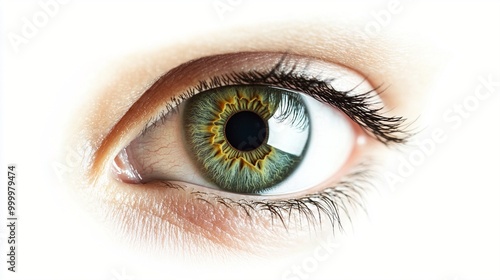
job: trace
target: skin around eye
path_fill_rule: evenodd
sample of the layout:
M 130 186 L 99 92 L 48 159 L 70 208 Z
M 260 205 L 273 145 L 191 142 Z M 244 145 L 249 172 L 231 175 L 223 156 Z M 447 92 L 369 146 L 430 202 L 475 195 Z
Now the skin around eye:
M 79 196 L 91 205 L 91 210 L 98 209 L 97 216 L 103 218 L 112 228 L 115 235 L 127 241 L 121 245 L 133 244 L 138 250 L 155 251 L 162 254 L 197 256 L 196 251 L 223 258 L 229 252 L 268 253 L 298 250 L 307 243 L 315 243 L 317 235 L 332 235 L 331 227 L 310 224 L 311 217 L 303 214 L 287 217 L 288 210 L 302 208 L 304 202 L 316 203 L 315 208 L 321 207 L 325 197 L 342 197 L 341 192 L 360 202 L 358 195 L 362 190 L 354 185 L 353 177 L 365 174 L 364 166 L 357 168 L 360 162 L 366 162 L 368 158 L 377 158 L 377 152 L 382 145 L 368 137 L 364 148 L 353 152 L 353 162 L 346 163 L 346 169 L 338 172 L 345 175 L 337 192 L 294 199 L 278 204 L 260 198 L 258 202 L 228 193 L 221 195 L 205 195 L 197 185 L 177 181 L 165 182 L 151 182 L 142 186 L 118 181 L 110 171 L 118 154 L 148 127 L 160 119 L 165 108 L 172 108 L 176 106 L 175 98 L 197 83 L 228 72 L 249 71 L 269 72 L 269 68 L 278 64 L 287 50 L 292 37 L 280 36 L 288 33 L 274 33 L 282 44 L 253 47 L 250 41 L 238 41 L 240 47 L 224 48 L 225 44 L 217 44 L 215 49 L 207 51 L 207 43 L 201 46 L 189 45 L 191 52 L 183 52 L 184 48 L 162 48 L 160 51 L 127 58 L 131 65 L 117 64 L 105 73 L 113 73 L 101 88 L 97 88 L 94 93 L 99 93 L 85 112 L 84 125 L 81 119 L 76 120 L 78 131 L 74 132 L 76 145 L 88 147 L 84 152 L 84 173 L 80 181 L 73 184 L 81 186 Z M 416 110 L 415 103 L 410 107 L 405 105 L 398 93 L 404 89 L 406 98 L 417 96 L 423 89 L 407 81 L 410 75 L 397 75 L 390 70 L 397 67 L 399 73 L 403 68 L 408 74 L 415 64 L 405 64 L 388 68 L 380 60 L 398 56 L 398 51 L 391 48 L 374 48 L 373 44 L 352 44 L 356 49 L 350 49 L 349 56 L 335 50 L 342 50 L 343 43 L 348 42 L 346 38 L 335 46 L 324 46 L 321 50 L 298 43 L 294 48 L 294 52 L 288 56 L 290 61 L 303 61 L 295 65 L 308 65 L 309 73 L 314 77 L 339 78 L 332 80 L 338 90 L 347 91 L 353 88 L 349 78 L 354 69 L 362 72 L 365 83 L 372 89 L 379 85 L 387 83 L 391 87 L 384 88 L 383 101 L 392 113 L 403 112 L 410 115 L 410 109 Z M 330 216 L 348 221 L 344 210 L 340 207 L 340 213 L 332 212 Z M 316 187 L 325 190 L 336 182 L 326 182 Z M 168 72 L 161 84 L 156 83 L 161 75 Z M 310 34 L 305 30 L 295 35 Z M 344 202 L 346 207 L 357 204 Z M 170 53 L 179 53 L 174 58 Z M 286 226 L 280 220 L 289 222 Z M 354 193 L 344 192 L 355 189 Z M 283 195 L 275 199 L 285 199 Z M 323 220 L 329 222 L 323 214 Z
M 362 188 L 357 182 L 366 179 L 366 165 L 362 164 L 368 157 L 369 147 L 379 145 L 376 135 L 388 140 L 398 138 L 390 133 L 372 130 L 365 124 L 370 123 L 376 125 L 380 121 L 398 126 L 399 119 L 379 118 L 372 115 L 359 115 L 354 109 L 367 108 L 377 97 L 376 93 L 363 77 L 344 67 L 311 58 L 279 53 L 237 53 L 210 57 L 188 62 L 173 69 L 158 80 L 135 102 L 102 142 L 95 154 L 91 173 L 97 185 L 107 185 L 106 195 L 100 199 L 105 203 L 114 205 L 113 211 L 120 213 L 137 213 L 132 215 L 112 215 L 118 224 L 126 225 L 126 231 L 132 230 L 134 236 L 143 234 L 148 237 L 147 244 L 157 250 L 183 254 L 186 245 L 192 249 L 199 248 L 212 253 L 221 250 L 240 250 L 248 253 L 257 252 L 264 248 L 268 252 L 287 244 L 300 244 L 313 240 L 311 228 L 322 228 L 316 234 L 331 234 L 332 227 L 337 228 L 343 216 L 345 221 L 352 206 L 360 203 Z M 122 172 L 122 184 L 116 184 L 116 175 L 111 171 L 137 165 L 129 154 L 122 152 L 134 139 L 163 122 L 167 126 L 171 120 L 169 114 L 184 100 L 205 90 L 211 85 L 218 86 L 236 84 L 236 76 L 245 85 L 244 79 L 261 79 L 259 73 L 275 73 L 263 76 L 272 80 L 265 83 L 281 87 L 289 86 L 298 91 L 302 91 L 324 102 L 337 103 L 339 110 L 350 116 L 350 123 L 358 135 L 366 135 L 366 145 L 360 145 L 351 152 L 350 157 L 336 175 L 326 179 L 313 188 L 297 193 L 292 196 L 282 193 L 270 199 L 260 196 L 239 194 L 202 188 L 204 181 L 196 181 L 195 165 L 184 164 L 180 161 L 189 158 L 189 154 L 174 150 L 162 164 L 170 170 L 186 176 L 183 180 L 155 180 L 142 184 L 141 171 Z M 153 141 L 177 141 L 182 138 L 182 128 L 172 123 L 178 134 L 155 136 Z M 164 148 L 151 145 L 149 153 L 159 153 Z M 228 75 L 226 73 L 246 73 L 250 75 Z M 150 218 L 137 220 L 135 216 Z M 147 232 L 136 232 L 139 227 Z M 361 130 L 359 126 L 365 126 L 366 131 Z M 295 72 L 286 71 L 292 67 Z M 326 222 L 331 226 L 322 226 Z M 210 77 L 221 77 L 214 80 Z M 319 88 L 323 91 L 313 91 Z
M 89 1 L 73 1 L 67 6 L 56 0 L 39 1 L 3 1 L 2 27 L 9 39 L 4 46 L 2 60 L 1 106 L 4 147 L 1 158 L 19 167 L 20 245 L 17 252 L 19 271 L 13 276 L 22 279 L 110 279 L 114 278 L 159 279 L 426 279 L 432 276 L 441 279 L 500 279 L 500 220 L 499 187 L 500 131 L 495 128 L 499 119 L 499 34 L 498 1 L 433 1 L 287 1 L 227 1 Z M 133 183 L 138 174 L 128 173 L 129 183 L 108 176 L 117 156 L 140 132 L 153 116 L 143 112 L 117 126 L 131 108 L 162 75 L 184 63 L 217 55 L 242 52 L 283 52 L 342 66 L 362 74 L 383 98 L 387 116 L 404 116 L 425 124 L 412 126 L 418 134 L 412 147 L 385 147 L 367 136 L 367 148 L 359 150 L 357 161 L 366 163 L 366 158 L 390 161 L 377 174 L 382 180 L 370 180 L 378 191 L 362 193 L 367 213 L 348 212 L 352 222 L 342 218 L 345 232 L 337 229 L 334 236 L 327 222 L 315 228 L 284 231 L 277 216 L 274 225 L 264 223 L 269 211 L 250 211 L 252 220 L 223 204 L 238 197 L 231 193 L 220 202 L 213 194 L 205 208 L 198 186 L 183 186 Z M 174 97 L 194 83 L 187 76 L 204 76 L 189 66 L 171 84 L 164 97 Z M 255 258 L 225 253 L 231 248 L 259 253 Z M 404 176 L 394 185 L 385 181 L 386 172 Z M 445 114 L 449 110 L 461 117 L 450 122 Z M 174 256 L 159 258 L 151 254 L 150 249 Z M 255 59 L 249 58 L 245 71 L 254 68 Z M 201 252 L 211 252 L 221 250 L 219 259 Z M 314 233 L 325 231 L 329 237 L 319 239 Z M 126 247 L 135 243 L 145 254 Z M 317 239 L 311 246 L 300 246 L 309 239 Z M 439 142 L 427 143 L 440 131 Z M 358 179 L 351 168 L 342 172 Z M 196 262 L 189 256 L 204 256 L 201 262 Z M 266 201 L 266 208 L 279 209 L 276 205 Z M 77 195 L 65 197 L 67 191 L 78 191 Z M 237 233 L 248 228 L 248 237 Z M 375 148 L 380 148 L 381 156 L 373 155 Z M 465 104 L 465 112 L 453 110 Z M 190 258 L 181 259 L 179 251 Z M 310 224 L 303 215 L 302 224 Z

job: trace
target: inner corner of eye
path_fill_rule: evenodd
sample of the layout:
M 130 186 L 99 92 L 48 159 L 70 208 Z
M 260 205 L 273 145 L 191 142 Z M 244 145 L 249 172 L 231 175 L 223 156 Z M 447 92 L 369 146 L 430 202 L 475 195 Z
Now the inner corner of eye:
M 181 181 L 233 193 L 269 195 L 288 194 L 305 190 L 325 182 L 338 173 L 347 162 L 356 144 L 356 133 L 350 121 L 339 111 L 304 94 L 267 86 L 245 85 L 237 85 L 211 89 L 189 98 L 182 104 L 180 114 L 168 115 L 169 121 L 151 127 L 149 132 L 139 136 L 116 156 L 113 162 L 113 170 L 119 180 L 134 184 L 147 182 L 151 180 L 166 180 Z
M 116 178 L 125 183 L 136 184 L 141 183 L 142 179 L 141 175 L 136 168 L 134 164 L 132 164 L 129 157 L 128 148 L 129 147 L 122 149 L 114 159 L 112 165 L 112 171 L 116 177 Z

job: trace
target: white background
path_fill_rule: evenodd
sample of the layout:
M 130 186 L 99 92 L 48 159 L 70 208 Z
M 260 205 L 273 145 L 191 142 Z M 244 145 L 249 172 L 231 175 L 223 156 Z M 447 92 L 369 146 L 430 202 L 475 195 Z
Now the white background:
M 315 260 L 317 266 L 309 267 L 308 261 L 314 257 L 314 247 L 297 255 L 266 263 L 243 259 L 241 267 L 210 267 L 189 263 L 173 266 L 166 260 L 143 259 L 111 242 L 114 236 L 109 236 L 72 201 L 51 166 L 57 155 L 66 151 L 60 140 L 66 119 L 74 118 L 80 104 L 90 97 L 73 95 L 74 75 L 85 75 L 105 62 L 130 52 L 190 38 L 208 31 L 255 22 L 276 20 L 294 15 L 311 16 L 317 13 L 357 17 L 361 27 L 375 20 L 371 13 L 387 8 L 389 1 L 324 4 L 295 2 L 284 7 L 282 2 L 220 1 L 232 7 L 228 12 L 218 13 L 213 4 L 218 1 L 172 3 L 150 2 L 143 7 L 139 1 L 95 2 L 86 3 L 74 1 L 60 5 L 60 10 L 26 43 L 16 48 L 8 38 L 11 33 L 21 34 L 24 18 L 31 19 L 36 12 L 43 11 L 36 1 L 2 1 L 1 46 L 0 59 L 1 169 L 12 163 L 17 164 L 18 200 L 18 271 L 14 273 L 7 271 L 5 260 L 7 228 L 0 226 L 1 246 L 1 279 L 172 279 L 191 278 L 197 275 L 206 278 L 219 278 L 218 273 L 231 276 L 283 279 L 294 266 L 307 266 L 309 279 L 500 279 L 500 80 L 499 61 L 500 40 L 499 3 L 492 1 L 422 3 L 402 2 L 403 11 L 394 16 L 391 22 L 379 31 L 382 36 L 408 30 L 419 30 L 450 56 L 431 84 L 421 118 L 425 130 L 417 137 L 427 139 L 433 129 L 443 129 L 446 137 L 414 172 L 392 188 L 384 187 L 366 197 L 367 215 L 360 211 L 353 221 L 354 231 L 339 238 L 337 249 L 324 260 Z M 494 80 L 497 84 L 492 94 L 456 126 L 444 120 L 442 114 L 475 93 L 481 78 Z M 1 201 L 2 225 L 6 214 L 6 177 L 1 175 Z M 396 172 L 400 160 L 395 156 L 392 171 Z

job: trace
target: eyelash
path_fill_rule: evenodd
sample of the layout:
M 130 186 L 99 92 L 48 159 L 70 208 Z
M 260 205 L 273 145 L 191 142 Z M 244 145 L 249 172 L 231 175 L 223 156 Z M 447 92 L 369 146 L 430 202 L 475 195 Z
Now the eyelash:
M 323 220 L 322 215 L 326 215 L 332 229 L 338 228 L 342 229 L 341 215 L 346 215 L 347 219 L 350 220 L 349 207 L 360 207 L 364 210 L 362 197 L 367 188 L 372 187 L 370 180 L 373 176 L 373 172 L 371 168 L 373 163 L 364 163 L 358 165 L 350 174 L 346 175 L 344 180 L 338 182 L 335 186 L 324 189 L 320 192 L 309 194 L 298 198 L 294 198 L 283 200 L 270 200 L 272 199 L 258 200 L 240 199 L 236 200 L 213 193 L 209 193 L 200 191 L 191 191 L 189 195 L 193 195 L 199 202 L 207 203 L 213 206 L 220 205 L 228 208 L 237 207 L 242 208 L 249 219 L 253 219 L 254 215 L 258 215 L 263 211 L 268 211 L 271 216 L 273 226 L 276 220 L 279 221 L 284 228 L 288 230 L 287 216 L 289 221 L 293 214 L 293 211 L 297 211 L 300 224 L 302 222 L 301 217 L 305 218 L 309 226 L 315 228 L 322 225 Z M 181 191 L 187 191 L 184 186 L 170 182 L 162 182 L 163 186 Z
M 328 80 L 307 76 L 304 70 L 298 70 L 298 64 L 287 65 L 287 54 L 284 54 L 280 60 L 270 71 L 264 72 L 255 71 L 243 72 L 235 72 L 213 77 L 208 80 L 200 81 L 197 85 L 187 89 L 184 93 L 170 99 L 158 116 L 149 120 L 143 129 L 141 134 L 145 133 L 166 120 L 169 115 L 178 113 L 179 105 L 184 101 L 198 93 L 220 87 L 236 85 L 261 85 L 278 87 L 307 94 L 319 101 L 339 109 L 371 136 L 387 146 L 405 143 L 412 134 L 407 130 L 406 119 L 402 117 L 388 117 L 382 115 L 384 107 L 376 98 L 379 87 L 365 93 L 350 95 L 356 88 L 346 91 L 338 91 L 330 85 L 333 79 Z M 240 199 L 236 200 L 213 193 L 198 191 L 190 192 L 193 196 L 201 202 L 220 205 L 228 208 L 239 207 L 243 209 L 248 218 L 252 219 L 254 214 L 258 214 L 262 211 L 268 211 L 273 220 L 278 219 L 284 227 L 288 228 L 286 216 L 290 217 L 295 212 L 306 219 L 308 223 L 314 227 L 322 224 L 322 214 L 326 215 L 333 229 L 337 227 L 342 228 L 340 218 L 341 214 L 345 214 L 349 220 L 348 206 L 362 206 L 362 194 L 365 190 L 365 186 L 371 186 L 370 180 L 372 173 L 373 163 L 364 163 L 358 165 L 336 185 L 302 197 L 283 200 L 263 199 Z M 184 186 L 162 181 L 165 187 L 185 190 Z
M 405 143 L 413 134 L 408 131 L 405 118 L 399 116 L 389 117 L 383 115 L 384 107 L 376 99 L 378 87 L 365 93 L 349 96 L 356 88 L 346 91 L 338 91 L 329 84 L 334 80 L 322 80 L 316 77 L 307 77 L 303 71 L 298 71 L 296 63 L 290 66 L 286 65 L 286 54 L 284 54 L 279 62 L 268 72 L 251 71 L 247 72 L 235 72 L 213 77 L 206 81 L 200 81 L 196 86 L 189 88 L 183 93 L 167 102 L 163 111 L 155 118 L 150 119 L 142 130 L 142 134 L 166 119 L 172 113 L 177 113 L 179 105 L 184 101 L 198 93 L 219 87 L 235 85 L 259 85 L 280 87 L 289 90 L 296 91 L 307 94 L 319 101 L 334 107 L 340 110 L 377 140 L 386 145 Z

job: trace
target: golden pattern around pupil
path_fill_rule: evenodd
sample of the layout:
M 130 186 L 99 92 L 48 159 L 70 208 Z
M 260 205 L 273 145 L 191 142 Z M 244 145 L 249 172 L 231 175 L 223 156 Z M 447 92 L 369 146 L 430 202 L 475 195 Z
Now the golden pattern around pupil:
M 230 143 L 226 138 L 225 132 L 226 124 L 234 114 L 244 111 L 248 111 L 258 115 L 267 124 L 271 118 L 279 120 L 289 120 L 291 128 L 298 127 L 295 122 L 300 125 L 302 118 L 308 125 L 308 116 L 302 101 L 291 93 L 281 90 L 265 86 L 229 86 L 215 89 L 196 95 L 187 100 L 185 105 L 184 118 L 186 142 L 207 179 L 223 190 L 239 193 L 258 193 L 277 184 L 293 171 L 302 158 L 302 154 L 297 155 L 288 153 L 280 149 L 281 143 L 276 146 L 267 144 L 269 128 L 258 135 L 249 135 L 248 143 Z M 238 150 L 238 147 L 247 147 L 255 143 L 262 144 L 253 150 L 247 151 Z M 310 130 L 306 124 L 305 129 Z
M 221 110 L 217 117 L 212 123 L 210 130 L 211 134 L 210 141 L 216 152 L 215 157 L 228 162 L 231 167 L 238 166 L 240 170 L 245 166 L 250 167 L 259 171 L 263 169 L 264 162 L 266 158 L 274 153 L 274 149 L 264 143 L 257 148 L 251 151 L 241 151 L 231 146 L 228 142 L 225 136 L 225 124 L 229 118 L 237 112 L 246 111 L 250 111 L 259 115 L 265 122 L 272 117 L 276 109 L 273 103 L 265 103 L 258 95 L 250 96 L 241 91 L 237 91 L 237 94 L 230 97 L 220 102 L 219 105 Z

